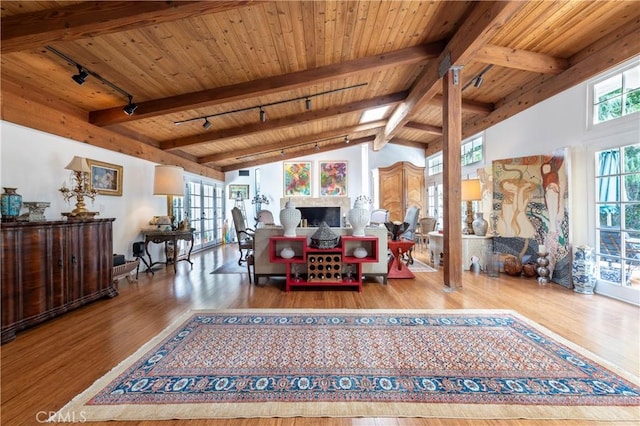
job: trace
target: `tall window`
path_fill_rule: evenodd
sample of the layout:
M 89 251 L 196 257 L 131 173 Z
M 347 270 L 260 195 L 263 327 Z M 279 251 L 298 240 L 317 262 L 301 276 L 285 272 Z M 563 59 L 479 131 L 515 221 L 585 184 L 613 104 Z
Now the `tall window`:
M 620 285 L 634 287 L 640 290 L 640 144 L 636 144 L 602 151 L 596 153 L 596 171 L 595 176 L 597 231 L 597 253 L 600 279 Z
M 193 179 L 188 179 L 184 201 L 184 209 L 187 213 L 190 221 L 191 227 L 195 229 L 194 234 L 194 249 L 204 248 L 221 242 L 223 235 L 222 224 L 223 210 L 223 185 L 209 183 Z
M 428 178 L 427 187 L 427 210 L 429 215 L 438 218 L 438 226 L 443 227 L 443 186 L 442 182 L 443 162 L 443 156 L 441 151 L 427 159 L 427 174 Z M 466 166 L 483 161 L 484 156 L 483 147 L 484 134 L 480 133 L 462 142 L 461 147 L 461 165 Z M 463 207 L 463 223 L 466 219 L 466 209 Z M 478 209 L 477 202 L 474 202 L 474 212 Z
M 443 172 L 443 157 L 442 152 L 438 154 L 431 157 L 427 160 L 428 168 L 427 172 L 429 176 L 432 176 Z
M 464 166 L 478 162 L 482 161 L 483 157 L 483 134 L 472 137 L 471 139 L 470 139 L 462 143 L 461 148 L 461 165 Z
M 635 63 L 615 74 L 593 84 L 592 88 L 593 120 L 593 125 L 625 116 L 640 111 L 640 64 L 636 61 Z
M 443 224 L 443 187 L 442 183 L 434 183 L 429 185 L 427 189 L 427 201 L 428 205 L 427 207 L 428 215 L 437 218 L 438 228 Z

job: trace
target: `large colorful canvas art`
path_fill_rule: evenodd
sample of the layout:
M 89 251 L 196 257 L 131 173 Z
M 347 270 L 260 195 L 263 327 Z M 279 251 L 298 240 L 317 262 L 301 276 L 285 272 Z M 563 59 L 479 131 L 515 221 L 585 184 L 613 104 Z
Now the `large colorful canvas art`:
M 559 150 L 550 155 L 531 156 L 493 161 L 493 220 L 498 237 L 515 237 L 525 242 L 522 252 L 526 252 L 530 245 L 544 244 L 549 254 L 551 276 L 553 281 L 567 287 L 571 287 L 571 255 L 569 241 L 568 184 L 567 165 L 567 156 L 565 150 Z
M 347 196 L 347 161 L 333 161 L 331 162 L 319 162 L 320 176 L 320 196 Z
M 284 162 L 283 168 L 284 176 L 284 195 L 299 196 L 311 196 L 311 162 Z

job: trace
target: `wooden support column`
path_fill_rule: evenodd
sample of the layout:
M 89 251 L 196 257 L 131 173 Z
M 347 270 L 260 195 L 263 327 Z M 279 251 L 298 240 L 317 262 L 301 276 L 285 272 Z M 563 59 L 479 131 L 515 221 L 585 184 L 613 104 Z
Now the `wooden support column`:
M 461 154 L 462 122 L 461 117 L 462 109 L 461 68 L 453 66 L 449 68 L 443 76 L 443 150 L 444 228 L 443 240 L 444 262 L 443 278 L 445 291 L 455 291 L 462 288 L 462 261 L 461 257 L 462 249 L 461 190 Z

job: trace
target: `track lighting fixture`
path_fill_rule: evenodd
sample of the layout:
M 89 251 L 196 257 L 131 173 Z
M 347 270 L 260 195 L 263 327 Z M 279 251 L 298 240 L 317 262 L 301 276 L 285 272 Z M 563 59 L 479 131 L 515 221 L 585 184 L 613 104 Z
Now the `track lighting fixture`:
M 77 84 L 82 85 L 85 81 L 89 74 L 79 65 L 77 67 L 78 70 L 78 74 L 72 76 L 72 78 Z
M 340 138 L 344 138 L 345 141 L 349 139 L 347 135 L 336 135 L 313 141 L 309 141 L 296 144 L 288 145 L 286 147 L 287 149 L 301 147 L 309 147 L 312 143 L 314 151 L 320 151 L 321 149 L 317 142 L 320 142 L 334 140 L 333 145 L 334 144 L 339 142 L 334 141 L 336 140 L 340 141 Z M 281 157 L 285 158 L 285 149 L 281 148 L 271 150 L 258 153 L 261 155 L 267 154 L 274 153 L 279 151 Z M 258 155 L 259 154 L 249 154 L 236 157 L 238 160 L 251 157 Z
M 313 97 L 334 93 L 366 86 L 369 83 L 362 83 L 346 87 L 322 92 L 300 97 L 273 102 L 265 104 L 257 105 L 239 109 L 222 112 L 214 114 L 200 116 L 184 120 L 174 122 L 175 125 L 179 125 L 194 121 L 196 121 L 229 114 L 248 111 L 258 109 L 260 110 L 259 116 L 262 123 L 266 122 L 266 112 L 263 108 L 267 107 L 296 101 L 304 100 L 306 109 L 310 110 L 312 106 L 311 99 Z
M 122 108 L 126 115 L 130 115 L 134 114 L 134 113 L 138 107 L 138 105 L 132 102 L 133 97 L 130 94 L 128 97 L 129 100 L 128 105 Z
M 344 139 L 345 144 L 349 144 L 350 142 L 350 140 L 347 134 Z
M 484 76 L 487 72 L 493 68 L 493 67 L 492 63 L 486 67 L 478 74 L 474 77 L 467 83 L 466 82 L 465 86 L 461 89 L 464 90 L 467 88 L 472 85 L 476 88 L 480 88 L 484 81 Z
M 208 118 L 205 118 L 205 120 L 202 126 L 205 130 L 210 128 L 211 127 L 211 123 L 209 122 Z
M 73 75 L 72 78 L 77 84 L 81 85 L 85 82 L 86 78 L 90 75 L 124 96 L 128 99 L 128 105 L 122 108 L 126 115 L 132 115 L 138 107 L 138 105 L 132 102 L 133 96 L 113 83 L 107 80 L 98 74 L 88 69 L 77 62 L 51 46 L 45 46 L 46 49 L 55 54 L 69 63 L 77 67 L 78 71 L 78 75 Z

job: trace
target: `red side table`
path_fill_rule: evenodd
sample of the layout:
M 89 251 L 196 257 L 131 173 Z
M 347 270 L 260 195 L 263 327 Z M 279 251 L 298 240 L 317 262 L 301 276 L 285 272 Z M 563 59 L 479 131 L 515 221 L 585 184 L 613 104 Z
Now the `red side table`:
M 397 240 L 399 241 L 388 240 L 388 246 L 391 251 L 393 256 L 393 260 L 388 270 L 388 278 L 404 279 L 405 278 L 415 278 L 415 276 L 409 269 L 407 265 L 403 265 L 402 260 L 402 256 L 414 246 L 415 242 L 408 240 Z

